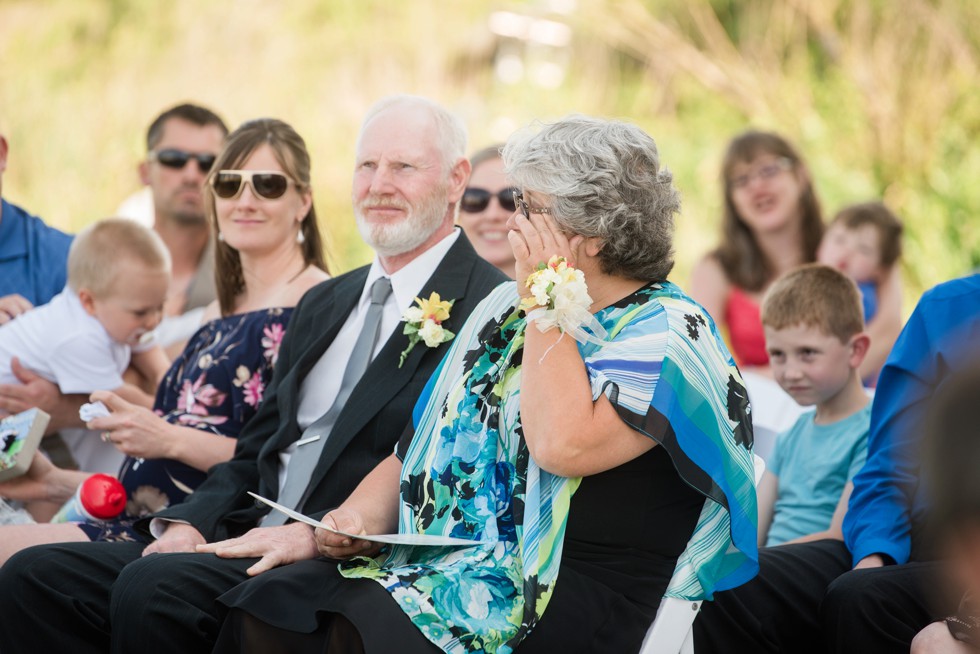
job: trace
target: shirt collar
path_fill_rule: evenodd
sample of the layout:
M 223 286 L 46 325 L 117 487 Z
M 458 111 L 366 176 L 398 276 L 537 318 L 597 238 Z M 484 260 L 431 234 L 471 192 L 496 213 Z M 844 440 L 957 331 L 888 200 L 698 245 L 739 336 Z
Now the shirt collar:
M 390 278 L 392 286 L 392 294 L 399 310 L 403 310 L 411 306 L 425 284 L 458 238 L 461 228 L 457 227 L 448 235 L 393 274 L 388 275 L 382 266 L 379 257 L 375 255 L 360 297 L 359 305 L 367 304 L 370 300 L 370 288 L 376 279 L 385 276 Z

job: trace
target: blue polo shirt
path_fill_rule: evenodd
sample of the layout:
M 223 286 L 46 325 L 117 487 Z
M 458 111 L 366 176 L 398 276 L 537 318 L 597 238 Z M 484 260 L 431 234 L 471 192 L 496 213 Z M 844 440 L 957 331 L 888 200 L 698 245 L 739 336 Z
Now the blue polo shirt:
M 873 553 L 885 554 L 898 564 L 907 563 L 912 553 L 912 533 L 925 524 L 930 507 L 921 482 L 921 452 L 924 417 L 932 396 L 949 379 L 951 371 L 961 369 L 980 358 L 980 274 L 942 283 L 923 295 L 895 344 L 882 371 L 873 403 L 866 464 L 853 480 L 854 486 L 843 526 L 844 538 L 855 563 Z
M 47 303 L 64 288 L 66 281 L 66 271 L 68 251 L 73 237 L 45 224 L 42 220 L 29 214 L 17 206 L 0 199 L 2 210 L 0 214 L 0 297 L 15 293 L 20 294 L 36 306 Z

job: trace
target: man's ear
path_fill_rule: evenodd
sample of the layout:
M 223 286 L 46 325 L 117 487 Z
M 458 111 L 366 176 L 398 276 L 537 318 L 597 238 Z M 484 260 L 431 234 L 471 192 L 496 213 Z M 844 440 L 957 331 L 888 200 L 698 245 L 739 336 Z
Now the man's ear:
M 145 160 L 139 164 L 138 168 L 138 172 L 141 182 L 145 186 L 150 186 L 149 161 Z
M 77 294 L 84 310 L 91 316 L 95 317 L 95 298 L 89 289 L 83 287 L 79 289 Z
M 471 166 L 469 161 L 465 158 L 460 158 L 454 165 L 449 174 L 449 189 L 448 197 L 449 201 L 454 203 L 460 200 L 465 189 L 471 173 Z
M 852 337 L 850 342 L 851 352 L 849 360 L 849 364 L 855 369 L 860 366 L 868 352 L 870 345 L 870 337 L 866 332 L 862 332 Z

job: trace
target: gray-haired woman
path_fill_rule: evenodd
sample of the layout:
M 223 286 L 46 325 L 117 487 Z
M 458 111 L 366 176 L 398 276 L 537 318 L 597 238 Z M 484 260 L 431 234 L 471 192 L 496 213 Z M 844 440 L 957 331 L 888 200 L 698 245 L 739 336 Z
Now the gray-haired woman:
M 238 586 L 221 600 L 233 609 L 215 651 L 519 652 L 636 651 L 664 593 L 701 598 L 740 583 L 756 574 L 755 507 L 748 419 L 739 374 L 709 318 L 666 277 L 672 266 L 671 226 L 680 201 L 651 137 L 626 123 L 574 116 L 513 137 L 502 152 L 511 180 L 520 188 L 508 236 L 515 255 L 518 282 L 500 285 L 469 318 L 417 406 L 413 427 L 396 452 L 373 471 L 343 505 L 325 516 L 316 534 L 321 553 L 333 560 L 308 561 L 269 572 Z M 395 545 L 381 551 L 377 543 L 335 533 L 377 534 L 395 530 L 404 534 L 467 539 L 467 547 Z

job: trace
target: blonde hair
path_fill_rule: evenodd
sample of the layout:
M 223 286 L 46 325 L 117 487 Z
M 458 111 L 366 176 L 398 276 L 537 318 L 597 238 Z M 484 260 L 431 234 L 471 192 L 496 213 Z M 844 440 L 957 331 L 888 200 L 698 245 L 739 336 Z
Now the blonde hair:
M 808 327 L 815 327 L 825 334 L 835 336 L 843 343 L 864 330 L 863 310 L 861 296 L 854 281 L 834 268 L 819 264 L 809 264 L 798 268 L 780 277 L 771 287 L 763 300 L 761 318 L 763 326 L 778 330 L 802 324 Z
M 170 273 L 170 255 L 162 240 L 154 231 L 131 220 L 120 218 L 109 218 L 97 222 L 82 230 L 75 238 L 69 250 L 67 269 L 68 285 L 76 293 L 84 287 L 97 297 L 109 295 L 120 272 L 120 263 L 125 262 L 138 262 L 153 270 Z

